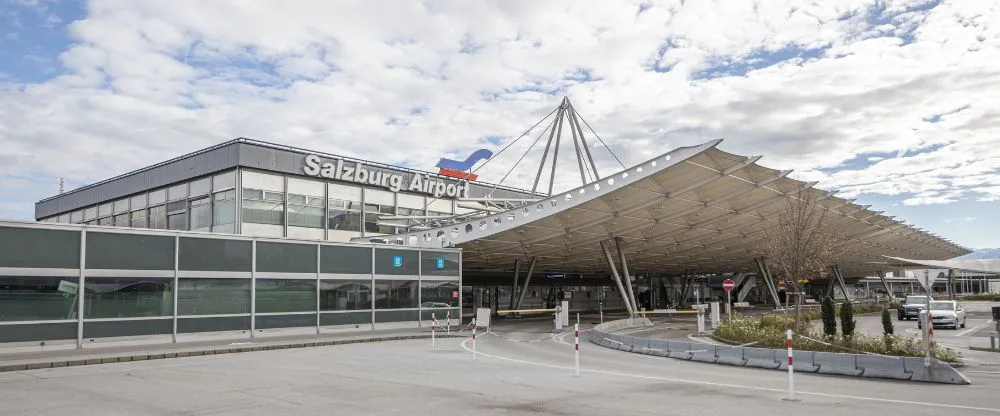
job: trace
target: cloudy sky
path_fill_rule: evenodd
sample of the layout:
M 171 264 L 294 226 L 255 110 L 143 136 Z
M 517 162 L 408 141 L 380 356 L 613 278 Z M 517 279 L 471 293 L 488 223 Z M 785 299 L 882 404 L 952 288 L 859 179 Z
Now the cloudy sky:
M 60 176 L 72 188 L 241 136 L 429 170 L 442 155 L 460 159 L 477 147 L 499 151 L 552 110 L 564 95 L 626 165 L 681 147 L 722 137 L 722 151 L 764 155 L 764 166 L 795 170 L 794 177 L 819 183 L 937 234 L 973 248 L 1000 246 L 1000 31 L 1000 8 L 996 1 L 856 0 L 820 1 L 522 1 L 90 0 L 0 0 L 0 218 L 32 219 L 34 201 L 57 193 Z M 531 146 L 544 123 L 482 169 L 483 180 L 497 181 L 512 169 L 504 184 L 530 187 L 544 142 Z M 570 142 L 564 141 L 557 188 L 579 183 Z M 614 172 L 618 163 L 585 126 L 601 172 Z

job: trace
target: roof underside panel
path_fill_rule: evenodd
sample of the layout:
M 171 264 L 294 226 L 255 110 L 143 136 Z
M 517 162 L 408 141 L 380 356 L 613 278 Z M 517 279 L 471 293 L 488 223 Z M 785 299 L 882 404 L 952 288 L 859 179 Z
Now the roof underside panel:
M 718 140 L 697 146 L 681 148 L 586 185 L 514 209 L 456 225 L 384 237 L 397 244 L 427 247 L 463 247 L 463 266 L 466 271 L 511 270 L 515 259 L 537 258 L 536 271 L 599 273 L 609 271 L 601 242 L 607 243 L 614 262 L 618 262 L 616 238 L 625 253 L 630 272 L 651 275 L 748 271 L 766 229 L 775 225 L 777 215 L 799 191 L 806 191 L 817 206 L 824 208 L 824 221 L 848 235 L 858 250 L 841 261 L 841 268 L 848 276 L 874 272 L 882 255 L 931 259 L 948 259 L 968 253 L 968 249 L 910 227 L 871 209 L 811 187 L 815 184 L 786 178 L 787 173 L 755 164 L 759 157 L 746 157 L 717 150 Z

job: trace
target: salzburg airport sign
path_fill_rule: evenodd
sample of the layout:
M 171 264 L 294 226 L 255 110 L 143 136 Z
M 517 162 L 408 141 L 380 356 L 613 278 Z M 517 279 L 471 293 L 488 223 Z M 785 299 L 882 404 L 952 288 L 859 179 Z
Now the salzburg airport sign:
M 437 178 L 433 178 L 428 175 L 413 174 L 407 183 L 403 175 L 379 169 L 370 169 L 360 162 L 346 162 L 342 159 L 335 159 L 331 162 L 323 162 L 319 155 L 306 155 L 303 170 L 306 175 L 334 180 L 382 187 L 394 192 L 405 191 L 428 194 L 438 198 L 442 196 L 468 198 L 469 183 L 449 183 Z

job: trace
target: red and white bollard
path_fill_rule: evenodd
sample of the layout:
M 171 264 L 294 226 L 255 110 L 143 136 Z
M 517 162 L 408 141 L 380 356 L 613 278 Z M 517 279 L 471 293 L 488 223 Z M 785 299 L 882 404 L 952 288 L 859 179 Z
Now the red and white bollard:
M 472 324 L 472 344 L 473 360 L 476 360 L 476 336 L 477 330 L 476 323 L 475 319 L 473 319 Z
M 450 312 L 449 310 L 446 314 L 446 332 L 449 336 L 450 334 Z
M 436 314 L 432 312 L 432 326 L 431 324 L 432 332 L 432 348 L 436 347 L 436 329 L 437 325 Z
M 579 338 L 579 323 L 577 323 L 573 326 L 575 326 L 575 354 L 574 352 L 575 358 L 575 376 L 580 377 L 580 366 L 579 353 L 580 349 Z
M 786 332 L 787 354 L 788 364 L 788 388 L 789 396 L 783 400 L 796 402 L 800 400 L 795 398 L 794 383 L 793 379 L 794 377 L 793 352 L 793 334 L 792 329 L 787 329 Z

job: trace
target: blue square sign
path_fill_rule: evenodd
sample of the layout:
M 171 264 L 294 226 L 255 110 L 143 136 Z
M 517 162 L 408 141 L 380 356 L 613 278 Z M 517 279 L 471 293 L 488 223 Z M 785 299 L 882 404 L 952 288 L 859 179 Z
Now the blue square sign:
M 438 257 L 440 258 L 436 258 L 436 262 L 435 264 L 437 269 L 443 269 L 444 267 L 444 258 Z
M 398 268 L 402 266 L 403 262 L 403 257 L 399 255 L 395 255 L 397 256 L 393 256 L 393 266 L 394 268 Z

